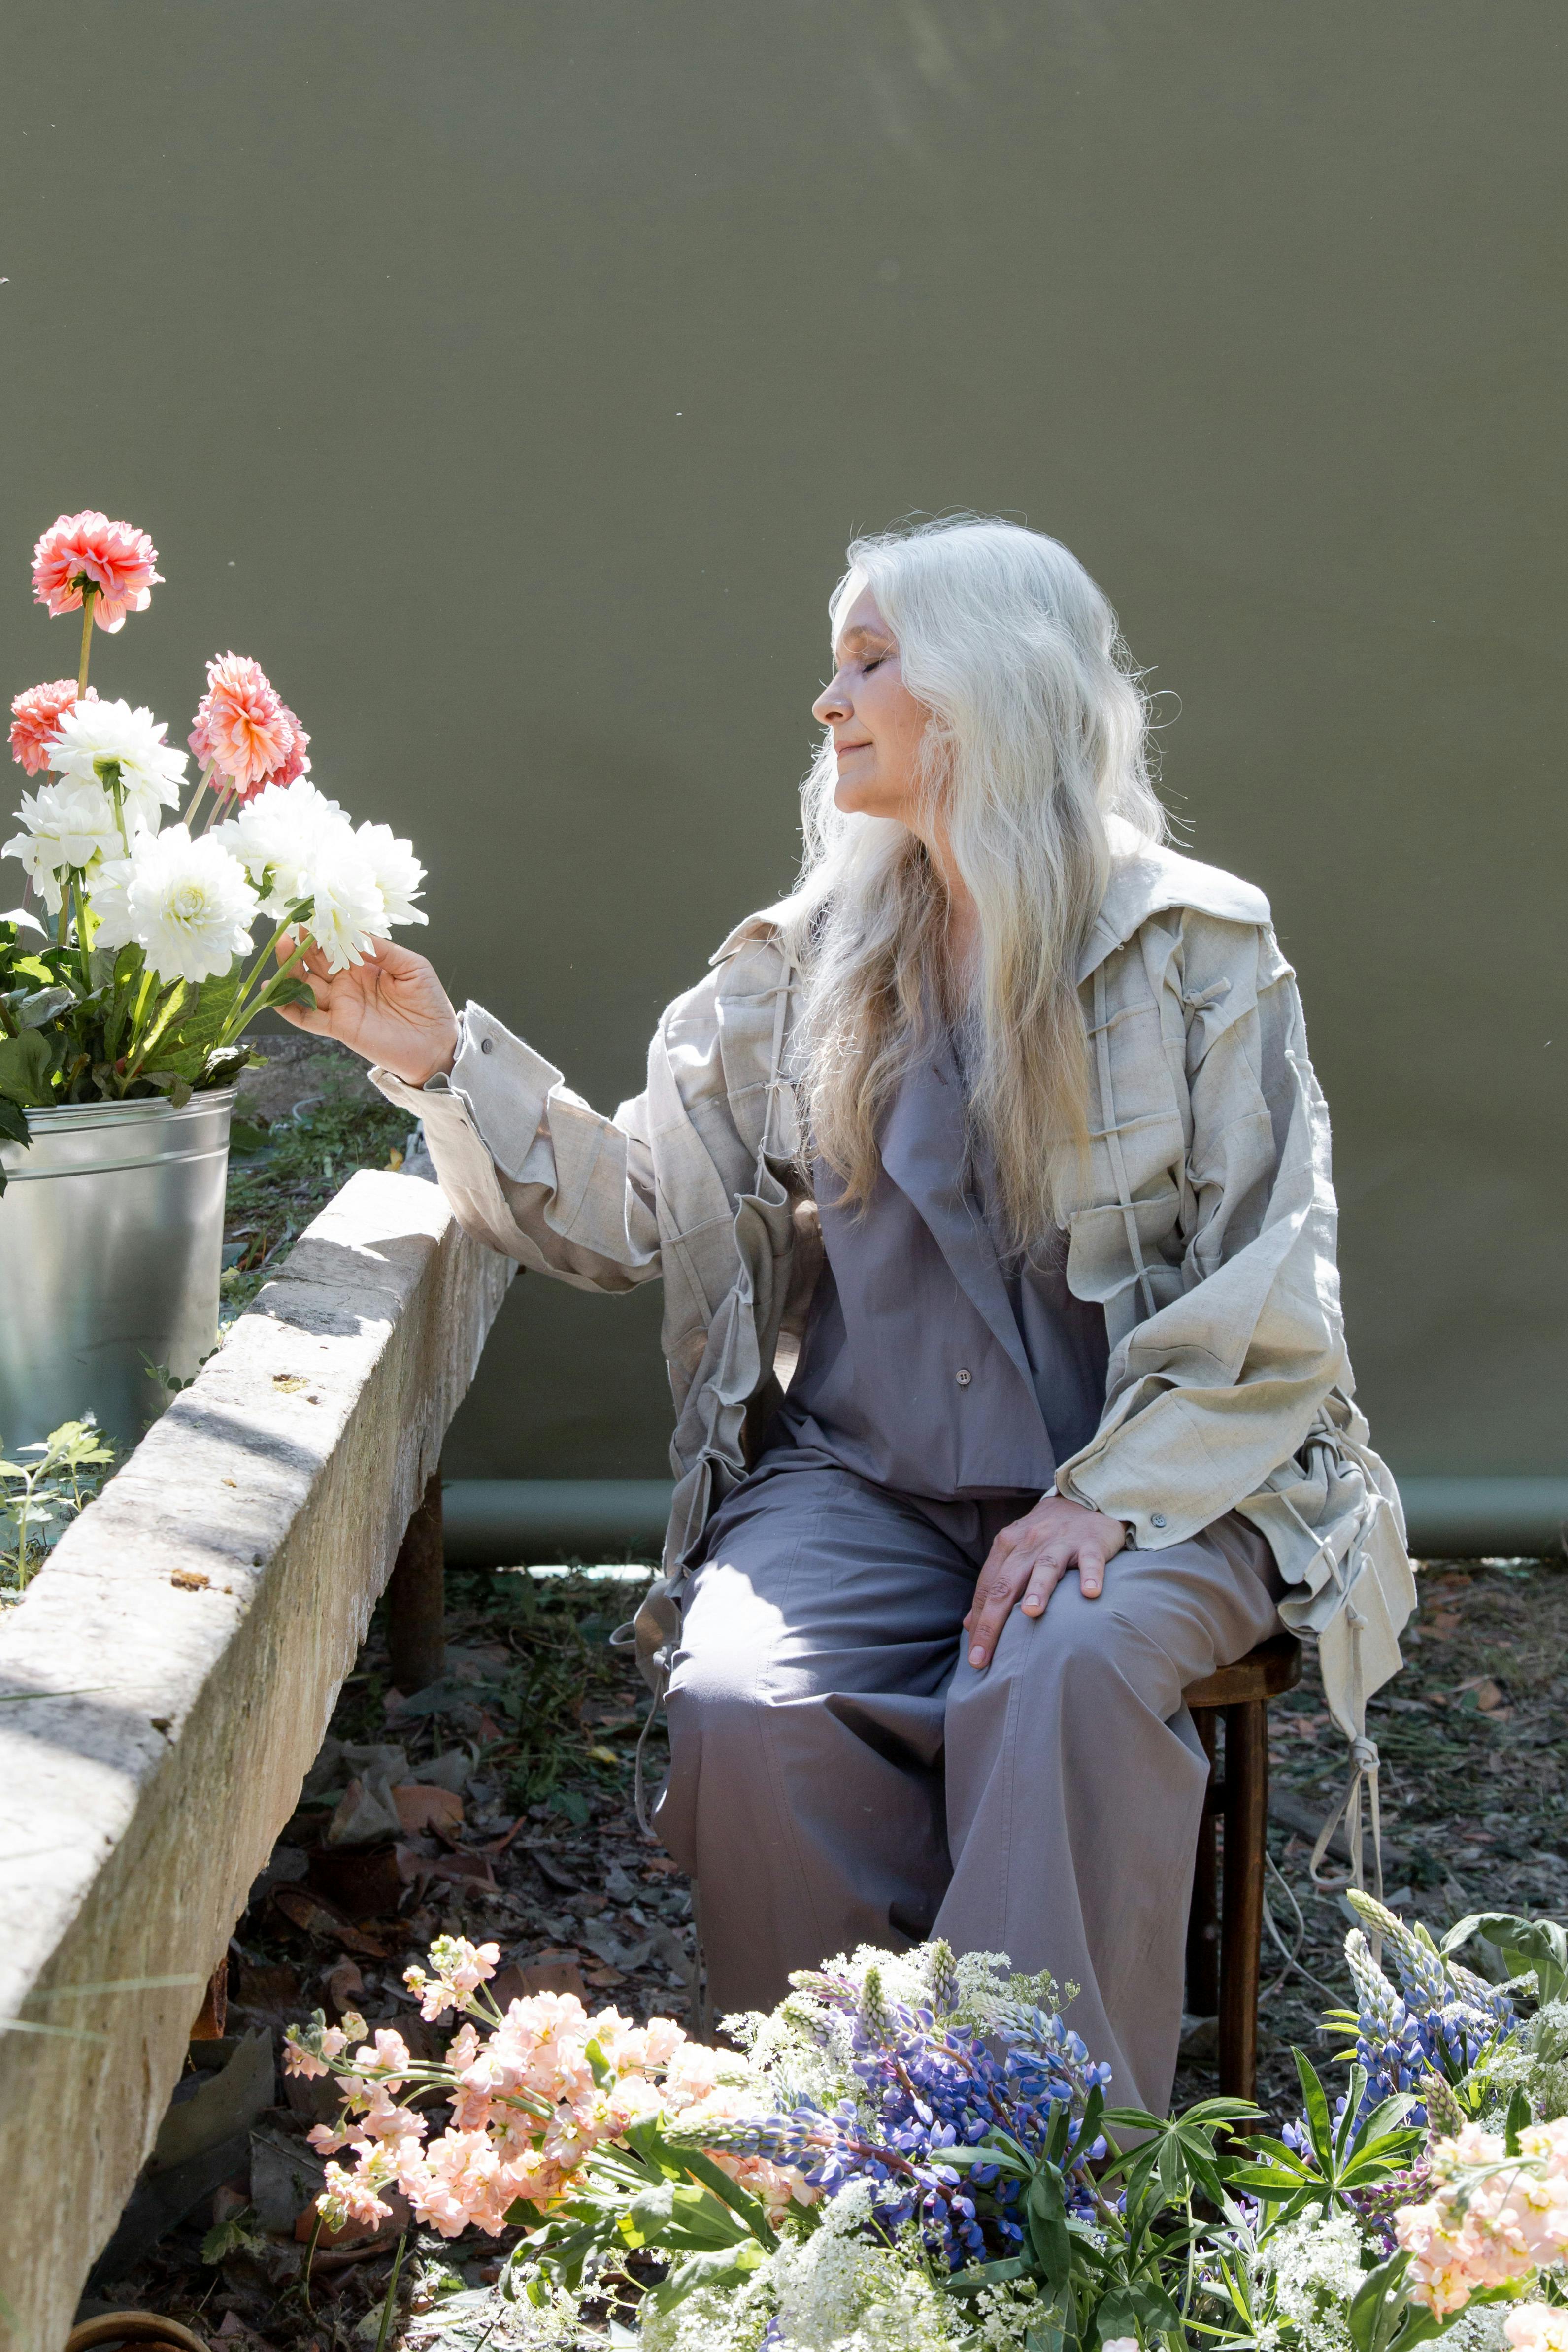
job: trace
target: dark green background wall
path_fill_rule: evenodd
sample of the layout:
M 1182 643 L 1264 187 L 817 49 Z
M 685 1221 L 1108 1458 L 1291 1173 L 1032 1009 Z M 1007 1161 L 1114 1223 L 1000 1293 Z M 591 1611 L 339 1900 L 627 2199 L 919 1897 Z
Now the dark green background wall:
M 98 648 L 94 677 L 187 725 L 206 655 L 233 646 L 261 659 L 310 728 L 319 781 L 413 835 L 432 870 L 429 944 L 455 993 L 479 995 L 604 1106 L 636 1087 L 650 1024 L 738 916 L 788 882 L 831 584 L 852 529 L 956 504 L 1009 512 L 1065 537 L 1109 590 L 1164 701 L 1166 782 L 1198 852 L 1266 885 L 1303 982 L 1317 1059 L 1335 1112 L 1348 1317 L 1364 1394 L 1385 1450 L 1408 1472 L 1563 1470 L 1564 1066 L 1563 744 L 1565 19 L 1554 0 L 11 0 L 0 25 L 1 647 L 5 694 L 70 667 L 72 632 L 29 604 L 30 543 L 59 509 L 97 504 L 152 531 L 167 579 L 148 615 Z M 453 1475 L 659 1475 L 667 1430 L 656 1299 L 589 1300 L 530 1278 L 515 1294 L 447 1456 Z

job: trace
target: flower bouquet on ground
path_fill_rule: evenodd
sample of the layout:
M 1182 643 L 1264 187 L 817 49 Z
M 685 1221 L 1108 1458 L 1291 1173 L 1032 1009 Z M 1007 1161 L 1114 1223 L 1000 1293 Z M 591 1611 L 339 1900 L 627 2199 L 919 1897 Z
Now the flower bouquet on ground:
M 511 2340 L 568 2347 L 605 2341 L 666 2352 L 1131 2352 L 1160 2343 L 1174 2352 L 1404 2352 L 1443 2336 L 1469 2351 L 1568 2352 L 1568 1941 L 1560 1927 L 1489 1915 L 1461 1921 L 1442 1945 L 1359 1894 L 1348 1953 L 1359 2006 L 1329 2021 L 1350 2035 L 1347 2085 L 1337 2100 L 1297 2052 L 1304 2110 L 1279 2137 L 1244 2135 L 1264 2119 L 1241 2101 L 1208 2100 L 1171 2119 L 1106 2105 L 1107 2075 L 1068 2026 L 1050 1979 L 1016 1976 L 1003 1955 L 954 1956 L 939 1942 L 900 1955 L 865 1949 L 800 1976 L 776 2011 L 726 2021 L 735 2048 L 707 2048 L 663 2018 L 642 2027 L 567 1995 L 538 1994 L 498 2010 L 485 1992 L 499 1948 L 444 1938 L 408 1980 L 427 2021 L 455 2011 L 464 2020 L 441 2061 L 414 2060 L 400 2032 L 353 2018 L 289 2032 L 291 2069 L 341 2078 L 343 2116 L 311 2137 L 330 2156 L 321 2215 L 333 2227 L 384 2221 L 393 2191 L 442 2236 L 523 2228 L 497 2294 Z M 1479 1933 L 1515 1973 L 1500 1988 L 1464 1968 L 1454 1954 Z
M 162 1095 L 179 1108 L 193 1091 L 229 1086 L 247 1058 L 241 1036 L 265 1009 L 309 997 L 298 969 L 313 942 L 334 971 L 366 958 L 392 926 L 426 920 L 414 906 L 424 875 L 409 845 L 382 824 L 354 824 L 309 776 L 308 736 L 255 661 L 231 653 L 213 658 L 189 740 L 199 774 L 147 709 L 99 698 L 88 682 L 94 626 L 113 633 L 150 604 L 157 554 L 145 532 L 92 511 L 57 519 L 35 549 L 33 591 L 52 614 L 82 613 L 78 673 L 22 692 L 12 701 L 11 751 L 27 774 L 46 779 L 22 796 L 16 832 L 3 846 L 27 875 L 25 903 L 0 918 L 0 1140 L 26 1146 L 29 1112 Z

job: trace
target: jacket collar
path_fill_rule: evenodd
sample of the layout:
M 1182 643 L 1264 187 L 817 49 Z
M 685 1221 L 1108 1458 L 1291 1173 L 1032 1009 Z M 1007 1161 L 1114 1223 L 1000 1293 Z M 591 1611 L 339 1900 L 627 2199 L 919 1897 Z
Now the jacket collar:
M 1113 816 L 1107 821 L 1113 860 L 1111 878 L 1076 975 L 1081 984 L 1154 915 L 1181 908 L 1250 927 L 1265 926 L 1271 919 L 1268 898 L 1255 885 L 1139 835 L 1125 820 Z M 787 899 L 747 917 L 733 929 L 709 961 L 715 966 L 727 961 L 751 941 L 778 938 Z
M 1081 984 L 1153 916 L 1180 908 L 1254 928 L 1269 924 L 1271 911 L 1266 895 L 1254 885 L 1139 835 L 1125 820 L 1113 816 L 1107 823 L 1113 858 L 1111 879 L 1080 963 L 1077 978 Z

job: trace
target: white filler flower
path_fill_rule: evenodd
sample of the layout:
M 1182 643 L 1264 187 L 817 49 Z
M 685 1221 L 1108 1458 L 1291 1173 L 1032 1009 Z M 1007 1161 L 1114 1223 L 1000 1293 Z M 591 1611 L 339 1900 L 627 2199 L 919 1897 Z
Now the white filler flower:
M 24 793 L 17 820 L 24 830 L 4 845 L 0 854 L 17 857 L 33 880 L 47 910 L 57 914 L 62 897 L 59 877 L 71 869 L 85 869 L 98 854 L 119 850 L 121 845 L 112 808 L 96 779 L 84 785 L 75 780 L 41 786 L 34 795 Z
M 235 956 L 252 945 L 250 927 L 257 912 L 257 897 L 239 862 L 212 835 L 192 841 L 183 824 L 156 837 L 146 834 L 136 840 L 124 898 L 129 933 L 144 947 L 149 966 L 163 982 L 180 978 L 193 983 L 227 972 Z
M 411 840 L 395 836 L 388 824 L 366 822 L 355 828 L 354 839 L 383 898 L 387 925 L 426 924 L 429 918 L 412 903 L 422 891 L 426 871 L 413 852 Z
M 166 722 L 157 722 L 147 708 L 131 709 L 124 700 L 79 702 L 62 715 L 49 751 L 50 769 L 77 782 L 102 789 L 110 762 L 118 765 L 127 829 L 157 830 L 162 807 L 178 806 L 181 784 L 188 766 L 187 754 L 165 745 Z

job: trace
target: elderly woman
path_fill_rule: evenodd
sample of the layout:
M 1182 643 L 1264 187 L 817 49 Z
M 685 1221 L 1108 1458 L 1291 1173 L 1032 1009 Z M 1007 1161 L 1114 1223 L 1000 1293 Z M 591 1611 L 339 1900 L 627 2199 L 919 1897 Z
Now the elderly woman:
M 792 1970 L 858 1944 L 940 1936 L 1080 1987 L 1071 2019 L 1125 2099 L 1163 2108 L 1176 2064 L 1185 1923 L 1207 1768 L 1182 1693 L 1288 1622 L 1319 1633 L 1331 1702 L 1365 1770 L 1364 1696 L 1393 1671 L 1411 1591 L 1396 1496 L 1354 1404 L 1339 1306 L 1326 1111 L 1310 1064 L 1297 992 L 1258 888 L 1171 850 L 1146 768 L 1145 704 L 1106 599 L 1063 546 L 1007 522 L 963 520 L 856 541 L 831 607 L 833 677 L 813 706 L 824 740 L 804 789 L 806 863 L 793 896 L 741 923 L 658 1025 L 644 1093 L 606 1119 L 483 1008 L 455 1012 L 427 961 L 393 945 L 339 976 L 311 972 L 319 1009 L 296 1017 L 372 1058 L 382 1091 L 421 1117 L 439 1181 L 465 1229 L 541 1273 L 612 1292 L 662 1276 L 677 1483 L 664 1577 L 637 1621 L 644 1664 L 667 1695 L 672 1764 L 653 1816 L 664 1843 L 697 1880 L 712 2000 L 722 2010 L 775 2002 Z

